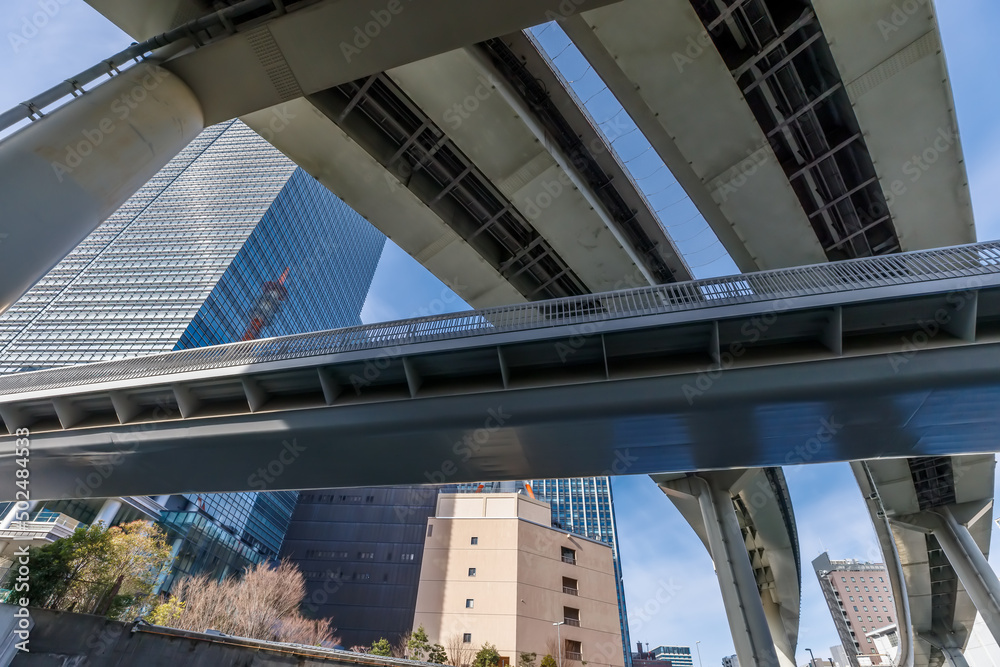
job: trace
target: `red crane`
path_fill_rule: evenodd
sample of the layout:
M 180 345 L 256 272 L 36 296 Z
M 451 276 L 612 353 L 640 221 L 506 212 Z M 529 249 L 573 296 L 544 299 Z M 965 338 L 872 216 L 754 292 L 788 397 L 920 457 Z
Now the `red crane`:
M 263 284 L 261 294 L 250 313 L 251 320 L 240 341 L 248 341 L 258 339 L 263 330 L 272 320 L 275 315 L 280 311 L 282 302 L 287 298 L 288 290 L 284 284 L 291 268 L 287 267 L 277 281 L 268 281 Z

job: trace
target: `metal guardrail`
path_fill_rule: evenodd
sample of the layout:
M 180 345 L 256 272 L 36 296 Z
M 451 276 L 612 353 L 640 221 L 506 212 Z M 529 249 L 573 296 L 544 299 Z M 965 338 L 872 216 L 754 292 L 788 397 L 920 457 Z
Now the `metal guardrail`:
M 1000 242 L 996 241 L 927 251 L 921 251 L 633 289 L 367 325 L 320 332 L 171 352 L 142 357 L 0 376 L 0 395 L 161 375 L 215 369 L 419 343 L 694 310 L 734 304 L 759 303 L 800 296 L 855 291 L 861 289 L 957 278 L 1000 274 Z
M 120 74 L 121 68 L 133 61 L 137 63 L 155 51 L 184 39 L 190 40 L 198 48 L 206 43 L 197 34 L 220 28 L 231 34 L 236 31 L 242 21 L 255 18 L 255 14 L 262 10 L 268 10 L 281 14 L 294 8 L 286 7 L 302 0 L 244 0 L 236 4 L 225 7 L 140 43 L 136 43 L 30 99 L 0 114 L 0 132 L 25 119 L 38 120 L 45 116 L 44 110 L 48 107 L 69 95 L 74 99 L 83 96 L 87 91 L 82 87 L 106 76 L 112 78 Z

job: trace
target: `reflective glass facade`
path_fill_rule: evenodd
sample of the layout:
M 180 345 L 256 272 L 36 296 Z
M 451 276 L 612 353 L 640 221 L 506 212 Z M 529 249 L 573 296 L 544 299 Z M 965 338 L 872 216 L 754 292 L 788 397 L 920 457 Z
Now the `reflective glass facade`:
M 236 341 L 357 325 L 386 237 L 241 122 L 231 121 L 207 129 L 0 318 L 0 373 L 100 361 Z M 168 589 L 178 574 L 208 571 L 223 575 L 277 555 L 298 495 L 290 492 L 182 495 L 160 500 L 169 508 L 160 518 L 175 546 L 175 568 L 163 584 Z
M 174 347 L 297 167 L 240 122 L 232 122 L 208 128 L 0 317 L 0 373 L 101 361 L 168 351 Z

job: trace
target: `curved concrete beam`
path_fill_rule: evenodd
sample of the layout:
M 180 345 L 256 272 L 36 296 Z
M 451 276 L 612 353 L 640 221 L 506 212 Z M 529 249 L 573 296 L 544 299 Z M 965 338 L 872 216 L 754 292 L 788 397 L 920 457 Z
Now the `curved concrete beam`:
M 3 216 L 0 220 L 0 313 L 12 304 L 186 146 L 204 127 L 201 107 L 193 92 L 184 82 L 155 63 L 147 61 L 129 69 L 0 142 L 0 179 L 4 189 Z

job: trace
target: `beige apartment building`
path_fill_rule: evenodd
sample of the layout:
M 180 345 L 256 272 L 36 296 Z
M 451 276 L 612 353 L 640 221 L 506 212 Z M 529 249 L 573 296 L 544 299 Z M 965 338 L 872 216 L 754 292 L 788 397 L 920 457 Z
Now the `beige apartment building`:
M 582 661 L 594 666 L 623 667 L 623 655 L 612 553 L 610 545 L 552 528 L 550 505 L 524 495 L 512 494 L 440 494 L 435 516 L 428 521 L 413 627 L 424 626 L 430 641 L 442 644 L 457 664 L 470 664 L 477 649 L 487 642 L 495 645 L 505 662 L 516 665 L 519 653 L 537 653 L 536 666 L 547 653 L 557 657 L 561 643 L 561 667 L 581 667 Z

